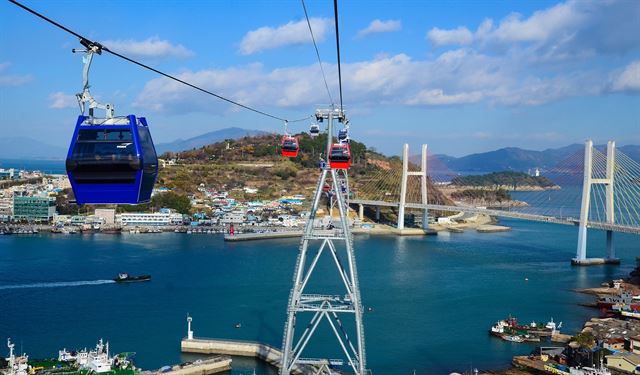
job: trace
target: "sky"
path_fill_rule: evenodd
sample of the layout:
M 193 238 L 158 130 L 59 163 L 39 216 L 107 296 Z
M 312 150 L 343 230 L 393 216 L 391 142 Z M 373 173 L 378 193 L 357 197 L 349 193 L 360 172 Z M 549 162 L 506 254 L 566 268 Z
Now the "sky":
M 443 1 L 340 0 L 339 19 L 344 108 L 350 120 L 352 137 L 388 154 L 399 154 L 404 142 L 417 152 L 420 144 L 427 143 L 431 152 L 457 156 L 511 146 L 538 150 L 582 142 L 589 138 L 600 144 L 612 138 L 620 145 L 640 143 L 640 0 L 515 1 Z M 24 4 L 91 39 L 121 53 L 231 99 L 283 118 L 296 119 L 311 115 L 317 107 L 330 104 L 300 0 L 128 1 L 23 0 Z M 79 110 L 74 95 L 82 90 L 82 55 L 70 51 L 81 47 L 77 39 L 6 1 L 1 1 L 0 12 L 0 136 L 27 136 L 56 146 L 68 146 Z M 117 115 L 134 114 L 148 118 L 156 144 L 233 126 L 283 133 L 284 123 L 233 106 L 105 53 L 94 58 L 90 74 L 91 92 L 101 102 L 114 104 Z M 306 4 L 333 101 L 338 103 L 338 78 L 332 1 L 306 0 Z M 289 131 L 308 131 L 310 120 L 289 125 Z

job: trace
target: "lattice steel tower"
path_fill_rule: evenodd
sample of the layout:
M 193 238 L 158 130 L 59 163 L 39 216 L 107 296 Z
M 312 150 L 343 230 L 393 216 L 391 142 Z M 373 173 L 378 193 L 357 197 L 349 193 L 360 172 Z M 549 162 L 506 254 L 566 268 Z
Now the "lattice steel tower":
M 335 118 L 342 122 L 346 121 L 343 111 L 339 109 L 322 109 L 316 111 L 316 118 L 320 121 L 327 119 L 327 163 L 321 170 L 311 208 L 301 241 L 288 306 L 288 318 L 285 325 L 283 341 L 282 360 L 280 374 L 287 375 L 298 369 L 306 373 L 330 374 L 330 365 L 345 365 L 359 375 L 365 374 L 366 367 L 364 337 L 362 316 L 363 312 L 360 295 L 352 235 L 349 226 L 347 212 L 348 184 L 346 184 L 346 169 L 340 173 L 329 166 L 328 159 L 333 141 L 333 122 Z M 326 358 L 314 359 L 303 357 L 303 353 L 322 320 L 327 320 L 347 360 Z M 330 257 L 339 274 L 339 282 L 344 289 L 344 294 L 338 295 L 318 293 L 306 293 L 308 283 L 317 265 L 323 254 Z M 315 218 L 323 195 L 327 197 L 330 212 L 334 206 L 339 210 L 340 223 L 336 225 L 317 227 Z M 347 331 L 352 330 L 351 316 L 354 320 L 355 334 L 349 335 Z M 300 335 L 296 335 L 296 326 L 304 327 Z M 346 263 L 342 260 L 340 254 L 346 252 Z M 344 252 L 336 244 L 344 243 Z M 350 323 L 346 326 L 342 323 L 348 319 Z M 317 253 L 312 251 L 317 247 Z

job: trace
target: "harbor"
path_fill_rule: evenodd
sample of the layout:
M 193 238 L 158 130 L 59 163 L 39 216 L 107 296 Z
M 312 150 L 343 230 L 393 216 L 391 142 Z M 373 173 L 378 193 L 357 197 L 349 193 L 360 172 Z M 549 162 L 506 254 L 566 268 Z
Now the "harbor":
M 145 370 L 158 369 L 171 364 L 193 362 L 198 358 L 181 356 L 180 341 L 185 335 L 185 316 L 188 312 L 196 319 L 198 336 L 263 343 L 280 350 L 284 312 L 298 240 L 294 238 L 263 241 L 257 247 L 253 241 L 230 242 L 204 235 L 165 232 L 156 234 L 116 236 L 98 233 L 84 236 L 41 233 L 27 236 L 0 236 L 4 256 L 0 263 L 6 280 L 0 284 L 0 298 L 6 302 L 0 329 L 34 358 L 45 358 L 61 348 L 94 343 L 97 335 L 108 338 L 113 347 L 136 352 L 135 364 Z M 498 320 L 512 314 L 524 323 L 554 318 L 563 324 L 561 333 L 572 334 L 580 331 L 585 323 L 598 314 L 598 310 L 578 305 L 597 301 L 592 295 L 574 292 L 628 274 L 632 269 L 636 245 L 633 236 L 618 236 L 617 248 L 623 262 L 620 270 L 604 268 L 579 269 L 571 267 L 565 259 L 573 254 L 574 231 L 570 227 L 505 220 L 515 230 L 499 234 L 500 241 L 471 230 L 456 234 L 432 236 L 355 235 L 353 240 L 362 250 L 358 252 L 367 334 L 372 344 L 367 348 L 373 373 L 448 374 L 453 371 L 464 372 L 465 366 L 457 366 L 461 357 L 481 370 L 500 370 L 509 365 L 515 355 L 529 355 L 536 343 L 512 343 L 492 337 L 486 332 Z M 131 284 L 68 284 L 80 280 L 111 280 L 123 271 L 136 275 L 151 274 L 151 281 Z M 255 367 L 258 374 L 277 374 L 277 369 L 260 368 L 262 360 L 247 358 L 248 362 L 235 362 L 232 374 L 251 374 Z M 92 300 L 97 294 L 110 308 L 88 304 L 76 310 L 77 300 Z M 39 330 L 23 330 L 25 320 L 32 326 L 49 326 L 46 336 Z M 47 308 L 22 308 L 25 297 Z M 551 233 L 543 238 L 530 235 L 543 230 Z M 400 350 L 404 347 L 422 347 L 419 352 Z M 442 316 L 445 308 L 448 319 L 424 319 Z M 389 320 L 402 321 L 400 325 L 389 325 Z M 593 235 L 594 245 L 603 239 Z M 514 249 L 526 242 L 531 245 Z M 321 342 L 320 347 L 334 348 Z

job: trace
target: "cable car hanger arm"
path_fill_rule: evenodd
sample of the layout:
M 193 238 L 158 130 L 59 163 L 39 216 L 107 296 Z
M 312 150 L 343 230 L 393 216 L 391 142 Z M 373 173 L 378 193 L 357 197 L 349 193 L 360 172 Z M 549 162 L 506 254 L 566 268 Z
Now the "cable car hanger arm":
M 78 101 L 81 113 L 84 114 L 85 110 L 85 104 L 89 102 L 89 115 L 92 119 L 94 116 L 94 109 L 96 108 L 105 110 L 107 119 L 110 119 L 114 117 L 114 108 L 112 104 L 102 104 L 96 101 L 94 97 L 90 94 L 89 74 L 91 64 L 94 54 L 96 53 L 100 55 L 103 48 L 101 44 L 92 42 L 83 38 L 79 41 L 87 49 L 74 49 L 71 51 L 75 53 L 80 52 L 87 54 L 83 58 L 83 91 L 75 95 Z
M 139 66 L 185 85 L 229 103 L 259 114 L 281 121 L 285 121 L 286 119 L 248 106 L 214 93 L 210 91 L 195 85 L 176 77 L 128 57 L 112 50 L 98 43 L 90 41 L 91 40 L 51 19 L 22 4 L 15 0 L 7 0 L 15 5 L 45 21 L 76 37 L 81 41 L 86 41 L 95 46 L 100 46 L 101 51 L 105 51 L 115 56 Z M 292 122 L 304 120 L 302 119 L 290 121 Z

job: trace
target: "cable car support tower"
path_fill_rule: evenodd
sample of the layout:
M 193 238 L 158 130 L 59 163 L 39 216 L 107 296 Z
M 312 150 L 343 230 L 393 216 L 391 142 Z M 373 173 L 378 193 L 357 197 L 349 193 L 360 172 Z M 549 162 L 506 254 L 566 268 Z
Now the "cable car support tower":
M 306 368 L 305 373 L 331 374 L 330 366 L 344 366 L 358 375 L 367 373 L 366 367 L 363 322 L 362 318 L 363 310 L 360 295 L 352 235 L 349 226 L 347 213 L 348 209 L 346 198 L 348 191 L 344 195 L 337 169 L 331 169 L 328 161 L 321 170 L 311 207 L 302 238 L 294 273 L 293 284 L 288 303 L 288 317 L 284 328 L 282 359 L 280 374 L 287 375 L 300 368 Z M 323 320 L 327 322 L 346 359 L 317 359 L 305 358 L 303 354 L 318 327 Z M 344 294 L 338 295 L 307 292 L 309 281 L 323 255 L 330 258 L 338 271 L 340 288 L 344 288 Z M 320 227 L 316 225 L 316 217 L 324 192 L 330 201 L 334 199 L 339 211 L 339 222 L 336 226 Z M 341 122 L 346 121 L 342 109 L 332 108 L 316 110 L 316 118 L 320 121 L 327 120 L 327 159 L 333 142 L 333 123 L 336 119 Z M 326 272 L 316 271 L 317 276 L 326 277 Z M 322 191 L 326 183 L 331 187 L 329 192 Z M 355 333 L 351 335 L 347 331 L 352 330 L 355 325 Z M 296 327 L 304 327 L 301 332 L 296 332 Z M 346 263 L 340 256 L 346 253 Z M 345 326 L 342 321 L 350 322 Z M 351 324 L 352 318 L 355 324 Z

